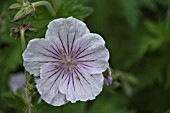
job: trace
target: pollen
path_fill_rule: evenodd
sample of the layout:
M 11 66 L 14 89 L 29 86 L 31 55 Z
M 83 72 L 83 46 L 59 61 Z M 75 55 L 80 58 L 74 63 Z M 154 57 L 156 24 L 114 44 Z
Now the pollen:
M 72 63 L 72 60 L 71 59 L 67 59 L 67 65 L 69 68 Z
M 77 63 L 75 62 L 72 63 L 74 64 L 72 65 L 77 66 Z
M 54 67 L 57 69 L 60 67 L 57 65 Z
M 80 80 L 81 79 L 77 76 L 76 75 L 76 79 Z
M 59 51 L 62 55 L 63 53 L 62 49 L 61 48 Z

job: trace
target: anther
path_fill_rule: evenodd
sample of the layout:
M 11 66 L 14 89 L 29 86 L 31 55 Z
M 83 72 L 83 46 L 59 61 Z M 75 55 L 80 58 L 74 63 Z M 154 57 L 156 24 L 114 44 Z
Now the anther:
M 60 67 L 57 65 L 54 67 L 57 69 Z
M 76 75 L 76 79 L 80 80 L 81 79 L 77 76 Z

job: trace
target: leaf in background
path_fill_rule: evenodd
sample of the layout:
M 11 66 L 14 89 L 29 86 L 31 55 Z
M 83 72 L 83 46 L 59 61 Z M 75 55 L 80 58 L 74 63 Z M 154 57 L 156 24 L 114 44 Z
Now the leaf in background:
M 164 66 L 167 61 L 167 58 L 162 56 L 156 52 L 151 54 L 147 54 L 147 56 L 143 57 L 143 59 L 138 63 L 132 67 L 132 69 L 134 73 L 138 79 L 139 82 L 137 86 L 137 89 L 140 90 L 146 87 L 147 86 L 152 86 L 156 83 L 160 84 L 163 80 L 162 76 L 163 72 L 162 69 L 163 71 Z
M 170 110 L 168 110 L 164 113 L 170 113 Z
M 52 5 L 54 8 L 57 13 L 59 9 L 63 0 L 49 0 L 49 1 Z
M 3 87 L 0 87 L 0 91 L 1 90 L 5 91 L 7 89 L 7 85 L 8 81 L 7 83 L 8 80 L 7 80 L 10 73 L 10 72 L 14 71 L 19 67 L 17 66 L 21 66 L 22 62 L 22 56 L 21 58 L 22 51 L 20 43 L 17 42 L 18 40 L 10 39 L 13 40 L 13 43 L 12 43 L 6 47 L 2 49 L 0 49 L 0 55 L 1 53 L 0 59 L 0 63 L 1 75 L 0 73 L 1 77 L 0 82 Z
M 115 93 L 111 94 L 102 94 L 99 96 L 98 96 L 96 100 L 92 103 L 91 108 L 88 113 L 134 113 L 136 112 L 132 110 L 128 110 L 126 104 L 126 97 L 123 95 L 119 93 Z
M 165 24 L 167 31 L 170 31 L 170 6 L 167 11 L 167 13 L 165 19 Z
M 31 18 L 29 18 L 25 21 L 28 23 L 32 24 L 33 26 L 36 30 L 36 32 L 29 35 L 29 39 L 43 37 L 45 36 L 45 31 L 47 30 L 47 26 L 49 23 L 51 21 L 57 18 L 65 18 L 70 16 L 74 16 L 72 17 L 82 20 L 89 16 L 92 12 L 93 11 L 91 7 L 88 7 L 81 4 L 76 1 L 78 0 L 49 0 L 52 4 L 56 11 L 57 12 L 56 17 L 51 17 L 48 13 L 44 7 L 38 7 L 36 11 L 36 15 Z
M 2 96 L 3 99 L 7 105 L 9 107 L 21 110 L 25 110 L 23 109 L 27 106 L 26 105 L 24 101 L 22 96 L 16 93 L 17 94 L 15 94 L 11 92 L 9 93 L 4 93 Z
M 146 25 L 145 23 L 148 32 L 147 35 L 144 35 L 145 43 L 145 47 L 147 51 L 147 54 L 137 63 L 133 66 L 131 70 L 133 70 L 133 71 L 138 78 L 140 82 L 138 86 L 138 91 L 140 88 L 144 88 L 148 86 L 152 86 L 156 83 L 159 84 L 163 83 L 169 86 L 170 77 L 169 72 L 169 66 L 168 61 L 170 60 L 169 48 L 170 34 L 166 29 L 165 25 L 163 23 L 159 22 L 154 22 L 146 21 Z
M 170 40 L 170 32 L 166 30 L 166 25 L 165 27 L 164 23 L 157 21 L 159 22 L 155 22 L 147 21 L 146 20 L 145 25 L 149 33 L 145 36 L 144 37 L 146 41 L 144 42 L 146 42 L 148 46 L 148 50 L 149 48 L 152 52 L 153 51 L 157 49 L 159 49 L 160 46 L 165 42 L 169 40 Z
M 156 8 L 156 0 L 141 0 L 137 2 L 142 6 L 144 6 L 152 10 L 155 10 Z
M 60 113 L 60 109 L 59 111 L 60 108 L 55 106 L 50 105 L 46 103 L 44 101 L 39 104 L 40 105 L 35 106 L 36 113 L 48 113 L 46 112 L 51 113 Z
M 138 112 L 139 113 L 164 113 L 168 108 L 169 110 L 170 101 L 167 100 L 167 98 L 168 98 L 170 94 L 170 90 L 165 90 L 162 86 L 158 86 L 154 85 L 157 87 L 148 87 L 142 90 L 141 90 L 131 97 L 129 101 L 129 106 L 130 104 L 129 108 L 137 108 Z
M 85 20 L 83 19 L 87 17 L 93 12 L 93 9 L 90 7 L 85 6 L 81 4 L 77 3 L 77 0 L 63 0 L 62 4 L 61 4 L 58 14 L 57 18 L 58 17 L 64 17 L 73 16 L 73 17 L 81 20 Z
M 166 74 L 166 75 L 165 88 L 168 89 L 170 88 L 170 64 L 166 64 L 168 65 L 164 68 L 166 69 L 164 73 Z M 169 61 L 170 59 L 170 54 L 169 56 Z
M 75 104 L 69 103 L 65 104 L 67 105 L 57 107 L 55 106 L 50 106 L 52 105 L 45 103 L 42 99 L 42 102 L 38 105 L 36 107 L 36 113 L 46 113 L 48 111 L 50 113 L 63 113 L 61 112 L 68 113 L 78 113 L 76 112 L 83 113 L 87 113 L 85 112 L 86 108 L 85 110 L 86 104 L 85 102 L 76 102 Z
M 119 6 L 120 9 L 118 13 L 120 13 L 120 15 L 122 15 L 126 20 L 129 25 L 134 28 L 138 25 L 140 14 L 140 10 L 138 9 L 138 5 L 139 5 L 137 0 L 128 0 L 128 2 L 126 2 L 123 0 L 117 0 L 117 2 Z
M 77 111 L 80 113 L 86 113 L 86 107 L 87 103 L 85 102 L 76 102 L 75 104 L 71 103 L 69 103 L 63 106 L 64 112 L 65 113 L 77 113 Z

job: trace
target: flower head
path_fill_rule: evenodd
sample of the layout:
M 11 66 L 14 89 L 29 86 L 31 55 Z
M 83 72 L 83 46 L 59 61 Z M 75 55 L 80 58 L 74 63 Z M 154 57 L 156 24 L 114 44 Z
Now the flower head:
M 108 72 L 108 76 L 104 78 L 104 84 L 108 86 L 112 84 L 112 71 L 110 67 L 109 66 L 107 70 Z
M 11 75 L 11 76 L 8 83 L 10 89 L 14 92 L 15 92 L 19 89 L 21 89 L 23 93 L 24 89 L 25 81 L 25 78 L 24 73 L 18 73 L 14 75 Z
M 26 70 L 35 76 L 40 76 L 40 80 L 37 80 L 36 85 L 37 89 L 41 95 L 41 98 L 46 101 L 46 102 L 55 106 L 59 106 L 64 104 L 70 101 L 74 103 L 77 101 L 82 101 L 93 100 L 102 90 L 104 79 L 102 72 L 104 72 L 108 67 L 109 53 L 105 46 L 105 42 L 101 36 L 97 34 L 91 33 L 83 22 L 71 17 L 64 19 L 65 18 L 56 19 L 49 23 L 47 32 L 46 33 L 45 39 L 34 39 L 29 42 L 27 48 L 23 54 L 24 64 Z

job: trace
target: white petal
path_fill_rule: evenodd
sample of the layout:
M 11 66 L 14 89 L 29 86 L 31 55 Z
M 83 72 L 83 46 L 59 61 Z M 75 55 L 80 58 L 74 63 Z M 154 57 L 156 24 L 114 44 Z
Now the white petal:
M 9 86 L 10 89 L 14 92 L 15 92 L 19 89 L 23 89 L 22 90 L 24 89 L 25 81 L 25 77 L 24 73 L 19 73 L 11 75 L 8 82 Z
M 59 69 L 59 64 L 58 63 L 54 63 L 51 62 L 47 63 L 41 66 L 40 72 L 41 74 L 40 73 L 40 78 L 43 78 L 53 74 L 55 72 Z M 56 67 L 57 65 L 58 69 Z M 61 67 L 60 68 L 61 70 Z
M 103 81 L 104 79 L 102 74 L 97 74 L 91 75 L 86 72 L 85 72 L 82 70 L 79 71 L 81 72 L 73 72 L 73 76 L 72 74 L 65 76 L 64 77 L 61 81 L 59 87 L 59 91 L 60 89 L 61 93 L 66 94 L 66 99 L 72 102 L 73 103 L 80 100 L 81 101 L 93 100 L 102 90 L 103 85 Z
M 34 39 L 29 42 L 27 47 L 23 54 L 24 64 L 23 64 L 25 68 L 29 73 L 34 75 L 35 76 L 39 76 L 40 71 L 40 67 L 44 64 L 50 62 L 59 62 L 61 59 L 57 52 L 54 49 L 48 40 L 44 39 Z
M 80 38 L 76 41 L 76 45 L 74 49 L 75 53 L 75 61 L 79 67 L 82 67 L 86 69 L 91 73 L 89 74 L 101 73 L 105 71 L 108 67 L 109 66 L 108 62 L 109 56 L 109 52 L 105 46 L 104 45 L 105 43 L 103 39 L 100 35 L 89 33 L 91 34 L 87 34 Z
M 58 39 L 62 45 L 63 49 L 64 49 L 65 53 L 69 53 L 71 50 L 74 44 L 75 40 L 76 40 L 85 34 L 89 33 L 89 31 L 86 25 L 81 21 L 71 17 L 67 18 L 62 18 L 54 20 L 53 21 L 49 23 L 47 32 L 46 33 L 46 39 L 49 39 L 58 38 Z
M 50 104 L 55 106 L 59 106 L 64 104 L 68 102 L 66 99 L 66 95 L 61 93 L 59 90 L 59 84 L 61 80 L 63 74 L 62 73 L 63 71 L 62 70 L 58 70 L 50 71 L 47 69 L 46 68 L 46 67 L 51 65 L 51 63 L 47 64 L 45 64 L 46 66 L 42 65 L 41 71 L 41 75 L 39 76 L 43 77 L 39 79 L 36 83 L 37 83 L 36 86 L 38 91 L 41 95 L 41 98 L 46 102 Z

